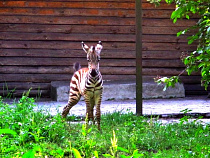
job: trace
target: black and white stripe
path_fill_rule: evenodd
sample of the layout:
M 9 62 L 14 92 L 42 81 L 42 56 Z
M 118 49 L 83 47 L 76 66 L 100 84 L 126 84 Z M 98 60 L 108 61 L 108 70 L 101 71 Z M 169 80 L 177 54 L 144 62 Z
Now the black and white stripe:
M 103 47 L 101 42 L 99 41 L 97 45 L 95 46 L 91 46 L 90 48 L 85 44 L 82 41 L 82 46 L 83 50 L 87 53 L 88 68 L 81 68 L 79 64 L 80 63 L 75 63 L 74 66 L 74 70 L 76 71 L 73 76 L 70 83 L 70 88 L 68 104 L 64 107 L 62 115 L 64 117 L 66 117 L 72 107 L 77 104 L 80 99 L 81 96 L 84 96 L 86 104 L 86 114 L 88 114 L 88 120 L 92 119 L 93 123 L 94 121 L 95 123 L 93 111 L 95 105 L 96 107 L 96 118 L 98 126 L 99 131 L 100 129 L 100 118 L 101 114 L 100 109 L 101 102 L 103 89 L 103 81 L 102 76 L 99 70 L 99 67 L 100 53 Z

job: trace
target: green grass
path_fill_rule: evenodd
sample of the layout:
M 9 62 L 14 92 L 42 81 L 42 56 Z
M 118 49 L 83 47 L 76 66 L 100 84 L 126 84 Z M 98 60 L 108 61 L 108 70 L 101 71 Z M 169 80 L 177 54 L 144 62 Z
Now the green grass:
M 84 157 L 89 158 L 96 157 L 123 157 L 121 158 L 156 157 L 166 158 L 173 157 L 182 157 L 186 158 L 190 157 L 201 158 L 210 157 L 210 125 L 206 125 L 204 126 L 197 121 L 189 122 L 187 118 L 182 119 L 181 123 L 176 123 L 164 125 L 157 120 L 137 116 L 130 112 L 123 114 L 121 112 L 117 112 L 110 114 L 102 115 L 101 125 L 102 131 L 98 131 L 96 125 L 91 125 L 79 123 L 75 123 L 64 121 L 59 113 L 53 117 L 45 110 L 35 111 L 32 109 L 36 106 L 34 103 L 35 99 L 26 96 L 25 95 L 17 102 L 12 104 L 11 105 L 3 102 L 2 98 L 0 98 L 0 157 L 22 157 L 26 158 L 39 157 Z M 71 117 L 68 119 L 73 119 L 76 117 Z

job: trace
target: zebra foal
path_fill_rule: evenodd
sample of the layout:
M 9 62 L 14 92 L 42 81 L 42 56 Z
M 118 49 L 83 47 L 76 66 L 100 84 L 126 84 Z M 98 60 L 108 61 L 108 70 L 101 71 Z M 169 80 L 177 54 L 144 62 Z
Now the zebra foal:
M 100 54 L 103 47 L 101 42 L 100 40 L 96 46 L 94 46 L 88 47 L 87 45 L 82 42 L 82 46 L 83 50 L 87 53 L 88 68 L 81 68 L 80 64 L 78 63 L 74 63 L 74 68 L 75 72 L 71 80 L 70 84 L 70 88 L 68 104 L 64 107 L 62 114 L 63 117 L 66 117 L 72 107 L 77 104 L 80 99 L 81 96 L 84 96 L 85 101 L 86 105 L 86 116 L 88 113 L 88 120 L 92 119 L 93 123 L 95 123 L 93 110 L 95 105 L 96 107 L 96 119 L 98 126 L 99 131 L 100 129 L 100 121 L 101 113 L 100 108 L 102 96 L 103 88 L 103 83 L 102 76 L 99 70 L 99 68 Z

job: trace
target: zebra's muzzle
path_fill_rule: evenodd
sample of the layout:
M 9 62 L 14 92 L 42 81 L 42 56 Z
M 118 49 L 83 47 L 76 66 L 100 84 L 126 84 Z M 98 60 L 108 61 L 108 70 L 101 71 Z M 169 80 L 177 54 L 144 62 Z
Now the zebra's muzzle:
M 97 71 L 94 69 L 92 69 L 90 74 L 92 77 L 96 77 L 97 75 Z

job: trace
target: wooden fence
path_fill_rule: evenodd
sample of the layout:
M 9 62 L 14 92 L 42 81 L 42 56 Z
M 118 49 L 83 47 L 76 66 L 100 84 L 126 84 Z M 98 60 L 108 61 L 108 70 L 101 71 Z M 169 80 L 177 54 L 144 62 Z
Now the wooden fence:
M 4 95 L 9 91 L 15 89 L 13 96 L 19 96 L 25 91 L 32 87 L 31 94 L 33 96 L 42 91 L 42 97 L 50 97 L 50 91 L 51 81 L 69 81 L 73 72 L 72 66 L 74 62 L 79 61 L 83 66 L 87 66 L 86 56 L 81 47 L 80 41 L 84 41 L 89 45 L 93 44 L 100 40 L 103 42 L 104 49 L 101 54 L 100 69 L 105 80 L 135 80 L 135 0 L 49 0 L 0 0 L 0 95 Z M 175 25 L 170 19 L 170 15 L 175 6 L 163 3 L 160 7 L 156 8 L 151 4 L 145 0 L 142 1 L 143 11 L 143 72 L 144 78 L 152 78 L 158 75 L 165 76 L 177 75 L 183 70 L 184 66 L 180 60 L 181 51 L 191 51 L 195 49 L 197 45 L 188 45 L 185 36 L 181 37 L 176 37 L 176 33 L 181 30 L 196 23 L 197 19 L 183 20 L 179 20 Z M 186 86 L 187 94 L 199 94 L 203 92 L 199 85 L 200 83 L 199 76 L 195 75 L 190 77 L 185 73 L 182 79 Z

